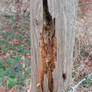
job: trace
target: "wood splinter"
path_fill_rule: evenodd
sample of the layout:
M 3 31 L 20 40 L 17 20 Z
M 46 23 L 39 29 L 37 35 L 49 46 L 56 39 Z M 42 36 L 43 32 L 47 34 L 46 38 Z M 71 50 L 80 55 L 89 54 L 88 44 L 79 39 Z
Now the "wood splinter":
M 54 86 L 53 77 L 52 73 L 55 68 L 55 64 L 57 60 L 57 40 L 55 34 L 55 17 L 53 20 L 48 8 L 48 4 L 47 0 L 43 0 L 43 28 L 41 34 L 40 32 L 39 45 L 39 56 L 38 54 L 39 63 L 38 68 L 39 66 L 39 80 L 41 91 L 44 92 L 43 90 L 43 86 L 44 76 L 46 73 L 48 80 L 48 88 L 50 92 L 53 92 Z

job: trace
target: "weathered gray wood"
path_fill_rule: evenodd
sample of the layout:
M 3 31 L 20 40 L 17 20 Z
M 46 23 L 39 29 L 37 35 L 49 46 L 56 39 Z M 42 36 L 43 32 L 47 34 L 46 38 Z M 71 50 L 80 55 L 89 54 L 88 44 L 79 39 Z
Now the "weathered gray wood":
M 75 36 L 75 20 L 77 12 L 77 7 L 78 1 L 76 0 L 61 0 L 57 1 L 56 9 L 58 9 L 54 12 L 57 12 L 56 19 L 56 29 L 57 33 L 58 45 L 57 43 L 58 47 L 58 62 L 57 66 L 56 71 L 54 74 L 55 80 L 54 78 L 55 82 L 55 91 L 53 92 L 60 92 L 64 91 L 66 87 L 70 85 L 72 82 L 71 83 L 72 75 L 72 57 L 74 44 Z M 64 74 L 66 75 L 66 79 L 64 80 L 62 76 Z
M 72 57 L 74 44 L 75 32 L 75 21 L 77 9 L 78 0 L 48 0 L 49 2 L 49 8 L 51 13 L 53 17 L 56 17 L 56 28 L 57 42 L 58 49 L 57 50 L 58 55 L 57 58 L 58 58 L 56 68 L 53 74 L 54 76 L 54 92 L 63 92 L 67 86 L 69 86 L 71 84 L 72 74 Z M 32 92 L 38 92 L 36 86 L 38 82 L 38 45 L 39 37 L 39 33 L 42 29 L 42 11 L 42 0 L 31 0 L 30 6 L 31 12 L 30 11 L 31 17 L 31 35 L 31 50 L 32 62 L 31 66 L 32 70 Z M 66 79 L 64 80 L 62 76 L 64 74 L 66 75 Z M 48 92 L 46 86 L 45 87 L 45 92 Z
M 33 1 L 35 0 L 30 0 L 30 19 L 31 17 L 30 21 L 31 25 L 30 23 L 30 28 L 31 32 L 30 30 L 31 34 L 31 54 L 32 58 L 31 69 L 32 73 L 31 71 L 32 75 L 32 87 L 31 92 L 39 92 L 37 90 L 38 76 L 38 65 L 37 67 L 38 63 L 38 45 L 39 35 L 39 31 L 43 30 L 42 29 L 42 23 L 41 25 L 42 21 L 41 23 L 42 19 L 42 14 L 43 16 L 42 11 L 42 4 L 41 0 L 37 0 Z

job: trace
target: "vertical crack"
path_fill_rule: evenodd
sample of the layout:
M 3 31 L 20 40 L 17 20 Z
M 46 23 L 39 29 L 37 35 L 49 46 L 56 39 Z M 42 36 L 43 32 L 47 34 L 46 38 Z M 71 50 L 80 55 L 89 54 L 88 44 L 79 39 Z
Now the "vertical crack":
M 39 69 L 39 79 L 40 85 L 42 92 L 44 92 L 43 90 L 43 86 L 44 76 L 46 73 L 48 80 L 48 88 L 50 92 L 53 92 L 54 86 L 54 82 L 52 72 L 54 71 L 56 62 L 57 60 L 57 40 L 55 34 L 55 17 L 53 20 L 48 8 L 48 4 L 47 0 L 43 0 L 43 28 L 41 34 L 40 32 L 39 47 L 39 53 L 38 57 L 39 61 L 39 67 L 38 65 Z

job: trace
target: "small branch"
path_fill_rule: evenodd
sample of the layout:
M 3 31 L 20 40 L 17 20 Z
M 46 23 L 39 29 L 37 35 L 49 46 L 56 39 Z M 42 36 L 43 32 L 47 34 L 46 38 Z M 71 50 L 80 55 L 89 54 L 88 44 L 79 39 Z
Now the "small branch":
M 92 2 L 88 2 L 84 3 L 80 3 L 79 6 L 87 5 L 92 4 Z
M 65 92 L 75 92 L 76 88 L 78 88 L 79 85 L 83 82 L 89 79 L 92 75 L 92 73 L 90 74 L 89 74 L 82 79 L 82 80 L 77 83 L 78 84 L 73 87 L 70 86 Z

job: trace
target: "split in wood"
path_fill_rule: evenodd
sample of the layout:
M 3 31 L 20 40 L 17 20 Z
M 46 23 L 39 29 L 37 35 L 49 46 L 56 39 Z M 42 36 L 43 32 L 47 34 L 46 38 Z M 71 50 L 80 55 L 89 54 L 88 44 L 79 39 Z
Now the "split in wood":
M 52 73 L 55 68 L 55 66 L 57 59 L 57 40 L 55 34 L 55 19 L 52 19 L 52 17 L 50 13 L 49 12 L 48 7 L 47 0 L 43 0 L 43 26 L 42 33 L 40 33 L 39 44 L 39 56 L 38 54 L 39 62 L 39 79 L 40 85 L 42 92 L 43 92 L 43 86 L 44 76 L 46 73 L 48 80 L 48 87 L 50 92 L 53 92 L 54 86 L 53 77 Z

